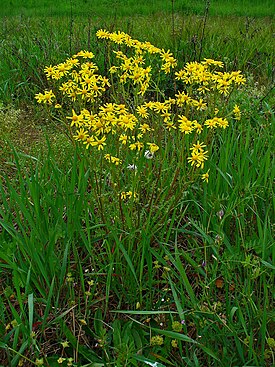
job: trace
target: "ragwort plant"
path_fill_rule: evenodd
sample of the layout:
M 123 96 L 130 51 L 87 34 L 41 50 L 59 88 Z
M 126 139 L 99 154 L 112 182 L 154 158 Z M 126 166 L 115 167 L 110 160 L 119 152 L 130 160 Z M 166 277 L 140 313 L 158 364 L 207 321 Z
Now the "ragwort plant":
M 65 131 L 73 143 L 82 146 L 81 155 L 87 162 L 95 177 L 90 186 L 94 193 L 94 207 L 101 217 L 103 224 L 129 230 L 139 228 L 145 217 L 153 215 L 151 234 L 163 223 L 165 213 L 170 213 L 176 208 L 181 194 L 190 186 L 201 181 L 207 182 L 210 178 L 211 144 L 217 130 L 226 129 L 231 122 L 240 119 L 241 114 L 239 106 L 231 102 L 231 97 L 234 90 L 246 82 L 240 71 L 227 72 L 223 70 L 223 62 L 205 58 L 202 62 L 189 62 L 181 68 L 171 52 L 154 46 L 149 42 L 142 42 L 132 38 L 124 32 L 109 32 L 105 30 L 99 30 L 96 35 L 106 49 L 105 59 L 108 69 L 100 73 L 100 67 L 94 62 L 95 56 L 91 51 L 81 51 L 58 65 L 45 67 L 45 72 L 52 89 L 36 94 L 37 101 L 45 106 L 53 120 L 65 127 Z M 173 166 L 173 174 L 168 173 Z
M 215 134 L 234 119 L 240 119 L 240 108 L 230 101 L 234 85 L 242 84 L 244 80 L 238 71 L 237 75 L 243 80 L 229 82 L 231 73 L 220 72 L 222 64 L 208 59 L 201 63 L 191 63 L 176 72 L 176 61 L 171 53 L 139 51 L 134 46 L 129 48 L 121 40 L 114 55 L 110 48 L 110 38 L 117 39 L 117 35 L 105 37 L 106 60 L 109 63 L 107 79 L 96 65 L 89 74 L 95 89 L 83 86 L 82 70 L 93 62 L 93 54 L 86 50 L 71 58 L 80 64 L 64 72 L 64 65 L 59 67 L 64 74 L 61 81 L 57 66 L 52 67 L 49 82 L 56 81 L 54 89 L 38 96 L 56 122 L 61 123 L 76 148 L 79 160 L 72 159 L 73 168 L 71 172 L 60 173 L 51 157 L 48 159 L 49 167 L 43 164 L 30 179 L 24 176 L 20 181 L 20 196 L 15 189 L 12 200 L 9 198 L 5 202 L 6 224 L 10 217 L 22 218 L 22 212 L 33 230 L 24 229 L 23 220 L 18 220 L 19 231 L 11 226 L 5 229 L 14 235 L 14 245 L 3 246 L 5 263 L 2 266 L 12 268 L 18 242 L 24 250 L 21 271 L 14 270 L 15 296 L 11 289 L 5 292 L 9 305 L 6 314 L 11 314 L 1 323 L 7 356 L 12 358 L 10 366 L 27 364 L 27 358 L 30 365 L 87 365 L 88 361 L 99 366 L 116 364 L 117 366 L 163 365 L 152 358 L 169 365 L 215 365 L 216 355 L 223 353 L 224 366 L 237 365 L 225 343 L 233 337 L 243 364 L 256 360 L 253 334 L 247 325 L 255 314 L 249 314 L 249 302 L 241 294 L 240 301 L 232 303 L 228 293 L 234 292 L 235 284 L 219 275 L 218 262 L 213 263 L 213 272 L 208 257 L 201 267 L 184 252 L 178 250 L 177 235 L 170 249 L 160 243 L 169 243 L 172 228 L 186 213 L 183 206 L 177 206 L 186 187 L 198 188 L 201 181 L 213 180 L 209 172 Z M 201 286 L 198 276 L 196 285 L 191 278 L 194 275 L 182 260 L 189 262 L 203 277 L 206 273 L 215 275 L 206 282 L 205 296 L 210 302 L 201 304 L 197 295 Z M 245 266 L 257 274 L 252 278 L 247 270 L 247 279 L 258 277 L 259 261 L 247 258 Z M 158 226 L 168 229 L 156 246 L 150 241 Z M 219 236 L 212 242 L 207 230 L 200 230 L 218 254 L 222 240 Z M 115 224 L 121 232 L 119 237 L 116 230 L 98 238 L 100 220 L 104 223 L 101 228 L 113 229 Z M 237 149 L 219 149 L 216 144 L 217 155 L 225 166 L 228 153 Z M 125 61 L 143 57 L 144 63 L 135 63 L 125 72 Z M 151 67 L 147 76 L 134 83 L 134 72 L 142 74 L 142 70 Z M 108 324 L 114 318 L 106 315 L 110 311 L 130 318 L 127 321 L 118 319 Z M 220 230 L 227 214 L 220 209 L 217 214 Z M 140 229 L 140 236 L 130 240 L 127 231 Z M 36 282 L 39 298 L 30 293 L 31 283 Z M 230 143 L 234 145 L 237 140 L 236 132 L 231 136 L 229 128 L 223 137 L 230 134 Z M 20 210 L 10 213 L 12 202 L 21 203 Z M 86 93 L 101 87 L 96 95 L 88 100 Z M 211 296 L 214 282 L 220 297 Z M 120 250 L 127 262 L 127 268 L 118 255 Z M 132 272 L 139 282 L 128 285 L 134 279 L 128 275 Z M 62 92 L 68 82 L 72 87 L 70 92 Z M 71 77 L 75 69 L 80 79 L 76 81 Z M 105 315 L 101 311 L 102 300 L 106 304 Z M 205 83 L 201 82 L 204 73 L 210 77 Z M 226 305 L 224 303 L 222 289 L 226 291 Z M 262 341 L 265 337 L 265 329 L 262 326 Z M 244 343 L 250 354 L 244 354 Z M 126 300 L 122 304 L 119 291 Z M 111 309 L 131 308 L 115 312 Z M 111 279 L 118 279 L 119 287 Z M 183 212 L 176 216 L 175 209 Z M 247 227 L 245 221 L 239 229 Z M 219 176 L 216 187 L 219 193 Z M 137 252 L 130 251 L 138 245 Z M 199 224 L 193 223 L 198 232 Z M 270 336 L 268 345 L 274 342 Z M 27 246 L 31 237 L 32 246 Z

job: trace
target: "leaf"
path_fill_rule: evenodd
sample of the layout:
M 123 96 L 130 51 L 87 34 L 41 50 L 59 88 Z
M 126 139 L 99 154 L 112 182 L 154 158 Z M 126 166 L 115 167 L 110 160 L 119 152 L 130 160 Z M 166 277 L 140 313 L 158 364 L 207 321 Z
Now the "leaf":
M 199 344 L 199 347 L 206 353 L 213 358 L 218 361 L 220 361 L 220 359 L 216 356 L 214 352 L 213 352 L 208 348 L 201 344 Z
M 270 263 L 263 260 L 261 260 L 261 263 L 265 266 L 270 269 L 275 270 L 275 266 Z
M 136 355 L 132 357 L 138 361 L 145 363 L 145 364 L 150 366 L 153 367 L 167 367 L 161 363 L 151 360 L 149 360 L 149 359 L 142 356 Z
M 156 311 L 158 310 L 147 311 L 137 310 L 139 311 L 132 310 L 134 311 L 128 310 L 113 310 L 109 312 L 118 313 L 128 314 L 139 315 L 146 315 L 163 314 L 177 314 L 177 312 L 173 311 Z

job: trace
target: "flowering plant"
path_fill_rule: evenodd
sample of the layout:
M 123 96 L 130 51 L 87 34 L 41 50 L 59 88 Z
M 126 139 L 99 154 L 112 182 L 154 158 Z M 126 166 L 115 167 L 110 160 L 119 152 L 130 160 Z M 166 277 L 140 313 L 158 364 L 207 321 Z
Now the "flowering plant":
M 209 168 L 207 164 L 210 154 L 207 147 L 213 138 L 215 131 L 226 129 L 232 119 L 239 120 L 241 116 L 240 107 L 231 104 L 230 98 L 234 90 L 246 82 L 240 71 L 227 72 L 223 71 L 223 62 L 205 58 L 202 62 L 190 62 L 177 71 L 178 62 L 171 52 L 156 47 L 149 42 L 142 42 L 134 39 L 124 32 L 109 32 L 105 30 L 98 30 L 97 37 L 107 44 L 108 76 L 101 75 L 99 66 L 94 62 L 95 56 L 91 51 L 81 51 L 74 55 L 63 63 L 45 68 L 46 77 L 53 83 L 53 89 L 37 94 L 35 98 L 47 107 L 53 118 L 66 123 L 71 139 L 82 144 L 92 158 L 108 176 L 108 194 L 117 194 L 122 201 L 137 201 L 140 194 L 148 199 L 151 195 L 149 187 L 157 187 L 162 192 L 167 192 L 161 199 L 168 199 L 175 184 L 185 188 L 187 183 L 193 182 L 198 176 L 208 183 L 209 177 Z M 161 77 L 172 79 L 174 88 L 173 95 L 168 97 Z M 169 180 L 164 172 L 172 168 L 172 175 L 168 171 Z M 110 52 L 110 43 L 114 44 L 114 51 Z

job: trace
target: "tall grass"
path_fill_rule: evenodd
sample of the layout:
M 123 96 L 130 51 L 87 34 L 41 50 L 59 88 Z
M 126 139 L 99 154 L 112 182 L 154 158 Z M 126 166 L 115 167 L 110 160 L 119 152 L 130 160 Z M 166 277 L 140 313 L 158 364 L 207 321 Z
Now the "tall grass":
M 232 126 L 217 142 L 217 154 L 213 156 L 212 167 L 214 174 L 205 190 L 193 187 L 182 195 L 173 213 L 155 230 L 154 214 L 146 219 L 138 231 L 124 232 L 115 226 L 103 225 L 98 209 L 95 205 L 89 166 L 75 154 L 71 159 L 71 169 L 61 168 L 49 149 L 47 158 L 43 160 L 21 156 L 14 152 L 16 171 L 15 177 L 2 176 L 1 191 L 1 260 L 2 282 L 1 345 L 2 349 L 1 360 L 16 367 L 22 353 L 24 361 L 44 358 L 50 366 L 62 355 L 68 358 L 74 350 L 76 361 L 95 362 L 102 366 L 115 360 L 123 365 L 138 365 L 136 361 L 150 360 L 156 354 L 165 365 L 203 365 L 232 366 L 237 364 L 272 365 L 272 348 L 266 341 L 273 336 L 273 321 L 272 296 L 274 249 L 272 230 L 274 162 L 269 144 L 272 134 L 272 125 L 264 125 L 263 119 L 247 127 L 247 120 L 238 126 Z M 162 335 L 166 341 L 162 347 L 149 345 L 150 333 Z M 172 321 L 185 320 L 182 332 L 173 331 Z M 171 349 L 170 341 L 176 339 L 180 349 Z M 70 347 L 64 351 L 60 343 L 68 339 Z M 171 166 L 166 172 L 170 176 L 174 172 Z M 119 317 L 122 313 L 126 317 L 124 321 Z M 140 347 L 144 357 L 139 357 Z
M 186 166 L 182 166 L 180 174 L 186 177 L 186 181 L 177 181 L 176 168 L 179 163 L 173 154 L 178 140 L 166 140 L 167 150 L 158 166 L 148 160 L 146 174 L 142 179 L 131 184 L 145 186 L 140 207 L 132 201 L 115 206 L 117 197 L 110 198 L 112 183 L 109 173 L 102 170 L 85 148 L 71 144 L 63 130 L 51 125 L 47 117 L 32 106 L 34 94 L 50 86 L 42 71 L 46 65 L 59 63 L 82 48 L 95 52 L 102 73 L 107 70 L 105 50 L 93 35 L 96 28 L 111 26 L 106 19 L 88 17 L 79 19 L 75 18 L 22 18 L 2 19 L 1 82 L 0 126 L 1 130 L 0 215 L 0 365 L 12 367 L 21 366 L 145 366 L 273 366 L 275 362 L 274 304 L 274 185 L 275 171 L 273 145 L 275 122 L 272 89 L 272 55 L 271 22 L 256 19 L 211 17 L 206 23 L 201 56 L 222 59 L 228 71 L 238 68 L 244 70 L 248 79 L 246 87 L 235 94 L 234 101 L 242 106 L 242 118 L 208 141 L 211 154 L 209 184 L 191 183 Z M 135 37 L 150 41 L 160 47 L 173 50 L 180 64 L 196 60 L 200 56 L 203 19 L 193 15 L 182 17 L 176 13 L 173 28 L 171 21 L 154 15 L 112 20 L 111 27 L 129 32 Z M 162 81 L 166 93 L 174 93 L 174 87 L 167 78 Z M 121 169 L 118 179 L 122 183 L 129 176 Z M 5 106 L 11 102 L 27 111 Z M 160 10 L 160 2 L 155 1 L 150 12 L 156 7 Z M 118 87 L 112 96 L 122 98 Z M 181 5 L 175 0 L 175 11 Z M 50 2 L 47 9 L 54 14 Z M 91 4 L 83 2 L 83 9 Z
M 116 0 L 110 3 L 108 0 L 104 1 L 76 0 L 69 1 L 61 0 L 57 4 L 54 0 L 44 1 L 45 0 L 34 1 L 2 0 L 0 7 L 0 14 L 3 16 L 12 16 L 25 15 L 38 17 L 45 16 L 58 16 L 69 15 L 73 6 L 74 14 L 83 16 L 89 13 L 94 16 L 126 16 L 141 15 L 146 16 L 163 12 L 168 13 L 172 11 L 172 0 L 153 0 L 149 2 L 142 0 L 137 1 L 131 0 Z M 274 16 L 274 3 L 270 0 L 263 0 L 265 1 L 255 0 L 251 1 L 247 0 L 234 0 L 229 1 L 213 0 L 211 3 L 210 14 L 215 15 L 224 16 L 228 15 L 261 17 L 262 16 Z M 194 14 L 203 15 L 205 5 L 205 1 L 174 1 L 174 10 L 179 13 L 186 14 Z

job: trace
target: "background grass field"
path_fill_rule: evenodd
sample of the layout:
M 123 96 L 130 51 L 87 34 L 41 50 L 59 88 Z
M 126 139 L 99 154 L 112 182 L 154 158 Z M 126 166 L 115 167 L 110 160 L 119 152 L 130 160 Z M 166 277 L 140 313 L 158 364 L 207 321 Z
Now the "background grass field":
M 111 366 L 185 366 L 262 367 L 275 365 L 274 262 L 275 257 L 274 234 L 274 179 L 275 175 L 274 142 L 275 119 L 274 114 L 274 5 L 273 1 L 119 1 L 2 1 L 0 5 L 0 164 L 0 366 Z M 45 66 L 63 61 L 81 49 L 92 50 L 100 67 L 104 70 L 106 50 L 94 35 L 99 28 L 125 31 L 134 37 L 173 52 L 180 65 L 208 57 L 223 61 L 227 70 L 242 70 L 247 78 L 247 85 L 237 92 L 234 101 L 242 108 L 242 119 L 214 138 L 211 147 L 211 174 L 208 185 L 197 183 L 175 187 L 174 195 L 168 200 L 160 200 L 154 209 L 140 208 L 140 221 L 133 221 L 132 209 L 126 210 L 123 221 L 114 222 L 103 219 L 112 217 L 111 206 L 100 207 L 100 202 L 94 203 L 97 188 L 93 174 L 95 166 L 82 150 L 72 145 L 59 125 L 54 125 L 46 113 L 37 106 L 33 95 L 51 86 L 43 73 Z M 153 188 L 158 174 L 162 190 L 175 173 L 175 168 L 168 159 L 162 162 L 162 174 L 155 170 L 143 179 L 147 188 Z M 154 336 L 163 337 L 163 345 L 151 343 Z M 103 183 L 103 189 L 109 191 L 107 178 Z M 166 90 L 172 90 L 168 77 Z
M 185 15 L 192 14 L 203 15 L 205 10 L 205 1 L 201 0 L 189 1 L 191 0 L 152 0 L 148 1 L 142 0 L 137 1 L 131 0 L 114 0 L 110 5 L 110 1 L 106 0 L 101 1 L 81 0 L 75 0 L 67 1 L 61 0 L 57 3 L 55 0 L 44 1 L 40 0 L 39 2 L 31 0 L 27 1 L 11 0 L 2 0 L 0 7 L 2 16 L 26 15 L 29 16 L 57 16 L 70 15 L 72 10 L 75 15 L 87 16 L 87 15 L 104 17 L 113 16 L 121 16 L 150 15 L 163 12 L 167 13 L 171 13 L 172 9 L 177 12 Z M 226 15 L 263 17 L 261 16 L 274 16 L 275 9 L 273 0 L 255 0 L 251 1 L 247 0 L 224 0 L 226 1 L 215 0 L 211 1 L 210 15 L 217 15 L 222 16 Z

